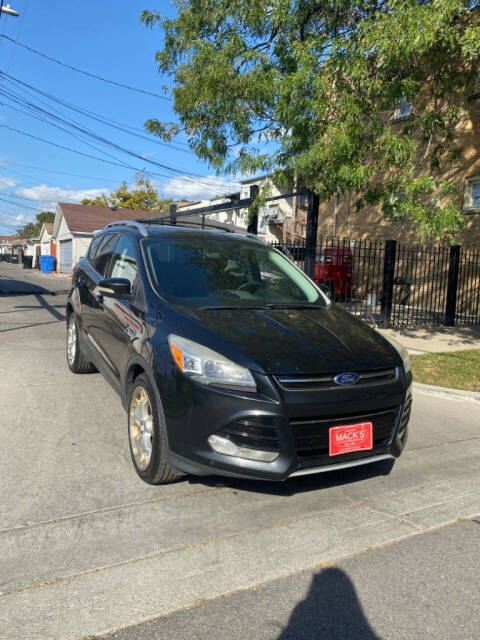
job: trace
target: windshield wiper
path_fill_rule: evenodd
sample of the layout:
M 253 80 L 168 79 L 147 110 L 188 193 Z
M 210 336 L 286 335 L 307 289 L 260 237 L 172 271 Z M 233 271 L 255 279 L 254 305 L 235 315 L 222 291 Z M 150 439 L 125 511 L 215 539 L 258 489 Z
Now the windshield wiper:
M 303 309 L 320 308 L 324 308 L 324 306 L 313 303 L 266 303 L 266 307 L 270 309 Z
M 260 306 L 235 305 L 226 305 L 224 306 L 201 306 L 197 308 L 200 310 L 264 310 L 270 308 L 266 305 Z
M 197 307 L 200 310 L 260 310 L 283 309 L 299 309 L 322 308 L 325 306 L 312 303 L 265 303 L 261 306 L 245 305 L 206 306 Z

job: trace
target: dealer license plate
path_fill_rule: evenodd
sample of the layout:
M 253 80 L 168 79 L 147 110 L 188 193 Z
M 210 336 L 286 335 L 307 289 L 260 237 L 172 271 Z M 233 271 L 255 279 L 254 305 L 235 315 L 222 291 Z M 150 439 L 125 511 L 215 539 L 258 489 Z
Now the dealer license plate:
M 372 422 L 367 422 L 350 425 L 331 427 L 329 430 L 329 455 L 333 456 L 365 450 L 371 450 L 373 447 L 373 426 Z

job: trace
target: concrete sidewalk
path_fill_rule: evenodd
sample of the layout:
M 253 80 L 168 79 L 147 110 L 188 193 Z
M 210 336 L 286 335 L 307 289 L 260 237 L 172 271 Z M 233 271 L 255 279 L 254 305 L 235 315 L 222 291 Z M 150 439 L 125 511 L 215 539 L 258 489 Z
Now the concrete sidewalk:
M 480 621 L 478 602 L 478 561 L 471 551 L 480 544 L 480 520 L 471 520 L 423 533 L 381 548 L 365 550 L 332 566 L 325 565 L 205 602 L 200 600 L 192 607 L 99 637 L 98 640 L 294 640 L 423 640 L 440 639 L 477 640 Z
M 379 329 L 380 333 L 390 336 L 406 347 L 411 355 L 415 355 L 425 353 L 433 353 L 472 349 L 480 349 L 480 325 L 473 325 L 471 326 L 445 327 L 421 327 L 409 329 Z

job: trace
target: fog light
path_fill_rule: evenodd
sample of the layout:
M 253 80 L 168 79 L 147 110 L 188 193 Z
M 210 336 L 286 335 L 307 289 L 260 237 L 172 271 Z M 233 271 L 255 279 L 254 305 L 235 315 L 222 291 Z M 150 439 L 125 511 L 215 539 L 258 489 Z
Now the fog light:
M 237 446 L 234 442 L 229 439 L 214 434 L 208 437 L 208 442 L 213 451 L 221 454 L 253 460 L 259 461 L 272 462 L 278 458 L 280 452 L 259 450 L 242 447 Z

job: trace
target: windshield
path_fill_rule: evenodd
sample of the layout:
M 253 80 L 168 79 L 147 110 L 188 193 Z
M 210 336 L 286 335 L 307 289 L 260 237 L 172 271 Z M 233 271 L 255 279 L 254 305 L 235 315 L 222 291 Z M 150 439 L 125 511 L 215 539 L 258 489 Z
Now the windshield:
M 204 307 L 217 308 L 256 308 L 282 306 L 325 306 L 324 298 L 310 280 L 277 251 L 253 242 L 231 237 L 186 234 L 170 234 L 145 241 L 145 252 L 152 279 L 160 295 L 174 304 L 196 308 Z

